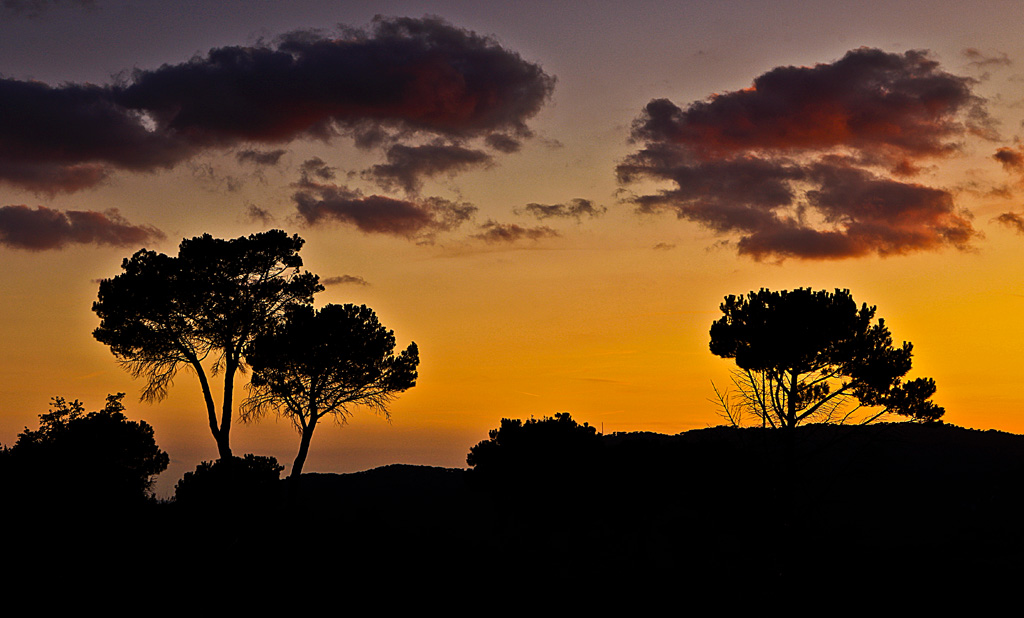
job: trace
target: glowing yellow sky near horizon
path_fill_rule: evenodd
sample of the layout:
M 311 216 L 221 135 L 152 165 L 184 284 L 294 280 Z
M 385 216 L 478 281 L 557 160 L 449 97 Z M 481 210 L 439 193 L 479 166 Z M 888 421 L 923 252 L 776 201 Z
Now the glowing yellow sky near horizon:
M 297 166 L 308 156 L 320 156 L 343 174 L 380 161 L 376 153 L 359 152 L 347 142 L 289 144 L 283 167 L 258 176 L 235 166 L 229 153 L 206 155 L 161 174 L 117 174 L 105 185 L 79 194 L 44 197 L 4 187 L 0 204 L 42 204 L 62 210 L 119 208 L 131 222 L 155 225 L 168 235 L 155 249 L 174 255 L 179 239 L 206 233 L 228 239 L 264 229 L 243 216 L 248 203 L 268 209 L 278 218 L 274 225 L 305 237 L 304 266 L 322 277 L 355 274 L 371 284 L 330 286 L 316 302 L 367 303 L 403 345 L 415 340 L 422 353 L 419 384 L 394 402 L 391 423 L 361 412 L 344 429 L 324 423 L 314 436 L 306 471 L 353 471 L 394 462 L 460 466 L 470 448 L 504 417 L 528 418 L 564 411 L 605 431 L 677 432 L 718 424 L 711 383 L 726 385 L 732 364 L 708 352 L 708 331 L 723 296 L 759 289 L 850 288 L 856 301 L 876 305 L 897 340 L 915 344 L 913 377 L 934 377 L 948 423 L 1024 434 L 1024 399 L 1018 367 L 1024 354 L 1024 239 L 991 219 L 1021 205 L 1019 186 L 1008 199 L 967 191 L 971 182 L 992 186 L 1013 181 L 990 157 L 997 144 L 971 140 L 960 158 L 937 162 L 921 182 L 958 189 L 958 205 L 974 212 L 974 226 L 985 234 L 972 252 L 945 251 L 879 258 L 761 263 L 739 256 L 707 229 L 667 216 L 639 217 L 617 200 L 614 164 L 635 148 L 626 142 L 629 124 L 648 100 L 665 96 L 680 104 L 749 85 L 753 78 L 778 64 L 828 62 L 863 44 L 894 50 L 933 48 L 947 70 L 977 77 L 958 54 L 965 46 L 1001 51 L 1024 61 L 1013 15 L 980 17 L 951 3 L 913 22 L 895 7 L 890 15 L 816 14 L 816 31 L 799 22 L 783 25 L 784 17 L 708 15 L 706 30 L 691 24 L 688 37 L 642 36 L 637 22 L 588 30 L 573 10 L 558 23 L 488 21 L 487 13 L 443 14 L 457 25 L 498 33 L 503 44 L 542 64 L 559 79 L 553 100 L 531 124 L 538 134 L 518 153 L 499 158 L 495 167 L 429 182 L 423 193 L 464 199 L 480 207 L 476 219 L 556 227 L 561 237 L 510 245 L 489 245 L 468 238 L 468 228 L 424 246 L 393 237 L 369 236 L 341 226 L 307 229 L 292 218 L 289 197 Z M 120 261 L 135 249 L 83 246 L 34 254 L 0 247 L 0 443 L 10 444 L 24 426 L 34 427 L 51 396 L 82 399 L 88 410 L 100 408 L 107 393 L 125 391 L 128 417 L 153 424 L 158 444 L 172 455 L 172 466 L 160 479 L 159 492 L 167 496 L 182 473 L 216 456 L 195 378 L 182 371 L 166 400 L 152 406 L 135 401 L 142 385 L 120 369 L 107 348 L 92 339 L 96 279 L 118 275 Z M 976 85 L 1010 141 L 1021 127 L 1021 81 L 1016 65 L 998 69 Z M 269 454 L 290 465 L 299 439 L 285 420 L 268 419 L 258 426 L 234 426 L 233 450 Z M 581 221 L 538 222 L 512 213 L 527 202 L 560 203 L 579 196 L 609 207 L 604 217 Z M 697 11 L 691 8 L 642 24 L 667 30 Z M 240 190 L 227 191 L 226 176 L 243 179 Z M 738 35 L 767 32 L 737 46 Z M 178 62 L 185 58 L 161 55 L 160 62 Z M 217 44 L 244 43 L 230 36 Z

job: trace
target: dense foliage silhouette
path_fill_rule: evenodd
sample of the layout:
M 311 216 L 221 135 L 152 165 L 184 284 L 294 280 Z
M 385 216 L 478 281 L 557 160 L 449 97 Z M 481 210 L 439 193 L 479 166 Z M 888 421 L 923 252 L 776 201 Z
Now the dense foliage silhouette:
M 559 412 L 552 417 L 532 418 L 524 422 L 518 419 L 502 419 L 499 428 L 490 430 L 488 439 L 472 447 L 467 457 L 471 480 L 479 486 L 501 487 L 505 491 L 528 487 L 533 491 L 543 489 L 559 490 L 570 478 L 573 485 L 585 484 L 597 475 L 600 464 L 602 441 L 595 428 L 585 423 L 580 425 L 566 412 Z
M 719 357 L 735 359 L 738 368 L 733 381 L 739 391 L 737 401 L 731 400 L 728 393 L 718 393 L 726 418 L 735 425 L 749 420 L 766 427 L 794 427 L 805 422 L 872 422 L 887 414 L 902 415 L 918 421 L 931 421 L 942 417 L 944 410 L 929 400 L 936 388 L 931 378 L 901 381 L 911 368 L 912 345 L 906 341 L 897 349 L 883 319 L 873 324 L 876 308 L 863 305 L 858 309 L 848 290 L 837 290 L 833 293 L 802 288 L 790 291 L 774 292 L 765 289 L 742 296 L 727 296 L 720 307 L 724 316 L 712 324 L 710 331 L 710 350 Z M 861 407 L 872 409 L 863 415 Z
M 84 406 L 77 400 L 69 402 L 60 397 L 53 398 L 50 412 L 40 415 L 40 429 L 22 431 L 12 448 L 6 452 L 8 485 L 21 500 L 36 507 L 56 503 L 72 504 L 80 507 L 103 508 L 142 503 L 151 498 L 150 491 L 156 476 L 168 466 L 169 456 L 156 445 L 152 427 L 144 421 L 131 421 L 123 414 L 122 393 L 107 396 L 105 408 L 85 414 Z
M 147 382 L 141 397 L 146 401 L 162 400 L 178 371 L 184 367 L 196 373 L 204 396 L 209 424 L 222 459 L 231 458 L 229 439 L 233 405 L 234 376 L 244 365 L 247 348 L 254 337 L 267 331 L 293 304 L 310 304 L 314 293 L 323 289 L 315 275 L 299 271 L 302 261 L 298 254 L 304 241 L 277 229 L 231 240 L 216 239 L 208 235 L 182 240 L 177 257 L 142 249 L 122 262 L 123 273 L 100 282 L 98 298 L 92 307 L 102 321 L 93 336 L 108 346 L 124 368 L 135 377 L 144 377 Z M 223 395 L 219 419 L 204 361 L 213 360 L 210 372 L 223 376 Z
M 278 483 L 283 466 L 279 465 L 275 457 L 247 454 L 243 457 L 234 457 L 208 462 L 201 462 L 193 472 L 186 472 L 175 486 L 175 502 L 186 507 L 196 507 L 244 510 L 249 508 L 266 507 L 275 503 L 278 498 Z
M 365 306 L 330 304 L 317 311 L 308 306 L 291 306 L 280 324 L 254 338 L 246 356 L 252 369 L 249 398 L 242 405 L 243 418 L 253 421 L 270 409 L 288 417 L 301 433 L 300 444 L 290 475 L 296 478 L 301 474 L 313 433 L 320 419 L 330 414 L 343 423 L 357 405 L 388 417 L 387 405 L 396 395 L 414 386 L 417 378 L 418 348 L 414 342 L 396 356 L 394 334 L 380 324 L 375 313 Z

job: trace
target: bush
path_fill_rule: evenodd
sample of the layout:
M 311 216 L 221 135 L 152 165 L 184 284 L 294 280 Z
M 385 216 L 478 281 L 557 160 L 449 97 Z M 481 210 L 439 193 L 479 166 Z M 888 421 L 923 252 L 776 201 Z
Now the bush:
M 144 421 L 130 421 L 123 414 L 124 407 L 121 403 L 124 393 L 108 396 L 104 409 L 86 414 L 83 405 L 76 400 L 69 403 L 59 396 L 53 399 L 50 413 L 40 415 L 40 429 L 32 431 L 27 428 L 20 434 L 14 446 L 5 452 L 9 485 L 22 500 L 38 506 L 56 503 L 69 503 L 81 506 L 110 506 L 144 502 L 151 497 L 151 488 L 156 476 L 167 467 L 170 457 L 155 444 L 153 428 Z
M 525 422 L 517 419 L 502 419 L 500 428 L 489 431 L 489 439 L 472 447 L 466 461 L 472 468 L 469 478 L 475 483 L 525 485 L 538 489 L 553 486 L 563 486 L 567 482 L 587 484 L 596 471 L 602 452 L 602 440 L 594 428 L 585 423 L 580 425 L 574 421 L 569 413 L 556 413 L 554 417 L 545 417 L 539 420 L 531 418 Z
M 187 472 L 175 487 L 175 502 L 189 506 L 253 506 L 268 504 L 277 498 L 280 481 L 280 474 L 284 468 L 274 457 L 246 454 L 245 456 L 200 463 L 194 472 Z

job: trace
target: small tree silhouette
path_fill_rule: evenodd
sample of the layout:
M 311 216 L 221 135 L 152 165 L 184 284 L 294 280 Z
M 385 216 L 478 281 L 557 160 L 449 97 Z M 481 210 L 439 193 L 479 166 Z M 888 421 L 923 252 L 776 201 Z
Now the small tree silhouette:
M 186 507 L 241 510 L 269 506 L 277 497 L 277 488 L 283 468 L 274 457 L 247 454 L 243 457 L 233 457 L 210 462 L 201 462 L 193 472 L 186 472 L 175 486 L 175 502 Z
M 489 431 L 489 438 L 472 447 L 467 457 L 467 463 L 472 468 L 470 476 L 477 483 L 509 487 L 530 488 L 532 492 L 564 488 L 566 477 L 574 477 L 574 483 L 579 483 L 581 478 L 598 474 L 597 467 L 600 461 L 602 441 L 595 428 L 586 423 L 578 424 L 568 412 L 560 412 L 551 417 L 522 421 L 518 419 L 501 419 L 500 428 Z
M 192 370 L 199 379 L 206 405 L 209 425 L 222 459 L 231 458 L 229 438 L 233 404 L 234 375 L 243 368 L 246 349 L 253 338 L 269 329 L 291 305 L 311 303 L 313 294 L 323 289 L 315 275 L 299 272 L 302 261 L 298 253 L 304 241 L 279 229 L 230 240 L 217 239 L 207 235 L 181 241 L 177 258 L 143 249 L 122 262 L 123 274 L 100 282 L 98 298 L 92 308 L 102 320 L 93 337 L 108 346 L 125 369 L 134 376 L 148 380 L 141 399 L 156 402 L 164 397 L 177 372 L 183 367 Z M 223 398 L 219 417 L 204 362 L 212 358 L 211 375 L 223 374 Z
M 347 305 L 327 305 L 318 312 L 307 306 L 290 307 L 285 319 L 277 328 L 254 339 L 247 356 L 253 372 L 249 386 L 250 396 L 242 405 L 242 419 L 257 420 L 270 410 L 289 417 L 301 434 L 299 449 L 289 476 L 296 479 L 301 473 L 313 433 L 320 419 L 331 413 L 343 424 L 355 406 L 364 406 L 388 418 L 387 406 L 397 394 L 414 386 L 417 377 L 418 349 L 414 342 L 396 357 L 394 334 L 380 324 L 374 312 L 365 306 Z
M 773 292 L 765 289 L 742 296 L 727 296 L 720 307 L 724 316 L 710 326 L 710 350 L 718 356 L 735 359 L 738 368 L 733 380 L 739 391 L 739 402 L 716 390 L 725 415 L 733 424 L 741 424 L 747 414 L 763 426 L 794 427 L 803 422 L 871 422 L 891 412 L 919 421 L 937 420 L 945 411 L 928 399 L 935 393 L 935 382 L 928 377 L 902 382 L 911 367 L 912 345 L 907 342 L 895 349 L 890 332 L 881 319 L 873 324 L 876 308 L 863 305 L 858 309 L 848 290 L 818 291 L 803 288 L 791 291 Z M 863 407 L 873 408 L 867 415 L 858 412 Z
M 40 427 L 36 430 L 25 429 L 7 454 L 10 460 L 13 485 L 19 489 L 23 498 L 39 503 L 63 502 L 80 505 L 109 506 L 142 502 L 149 498 L 154 477 L 168 467 L 170 457 L 155 444 L 153 428 L 144 421 L 131 421 L 125 417 L 121 401 L 125 393 L 107 396 L 106 405 L 101 411 L 86 413 L 81 402 L 54 397 L 50 413 L 40 415 Z

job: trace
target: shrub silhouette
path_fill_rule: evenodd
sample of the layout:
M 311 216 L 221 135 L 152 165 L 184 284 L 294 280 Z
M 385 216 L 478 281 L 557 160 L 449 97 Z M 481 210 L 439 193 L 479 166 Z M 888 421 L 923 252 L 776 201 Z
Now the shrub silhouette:
M 40 428 L 34 431 L 27 428 L 20 434 L 14 446 L 6 452 L 10 485 L 21 498 L 39 506 L 62 502 L 92 507 L 112 506 L 144 502 L 151 497 L 150 491 L 156 475 L 165 470 L 169 462 L 169 456 L 156 445 L 153 428 L 144 421 L 137 422 L 126 419 L 121 401 L 125 394 L 107 395 L 106 406 L 101 410 L 86 414 L 82 403 L 77 400 L 69 402 L 60 397 L 54 397 L 50 413 L 40 415 Z
M 517 419 L 502 419 L 500 427 L 489 432 L 489 439 L 472 446 L 466 461 L 472 468 L 469 477 L 474 484 L 497 484 L 538 490 L 553 489 L 571 479 L 575 485 L 592 478 L 602 452 L 602 441 L 595 428 L 585 423 L 580 425 L 564 412 L 538 420 L 532 418 L 524 422 Z
M 190 507 L 251 507 L 270 504 L 276 498 L 282 467 L 274 457 L 246 454 L 243 458 L 233 457 L 199 464 L 194 472 L 186 472 L 181 480 L 175 486 L 175 502 Z

